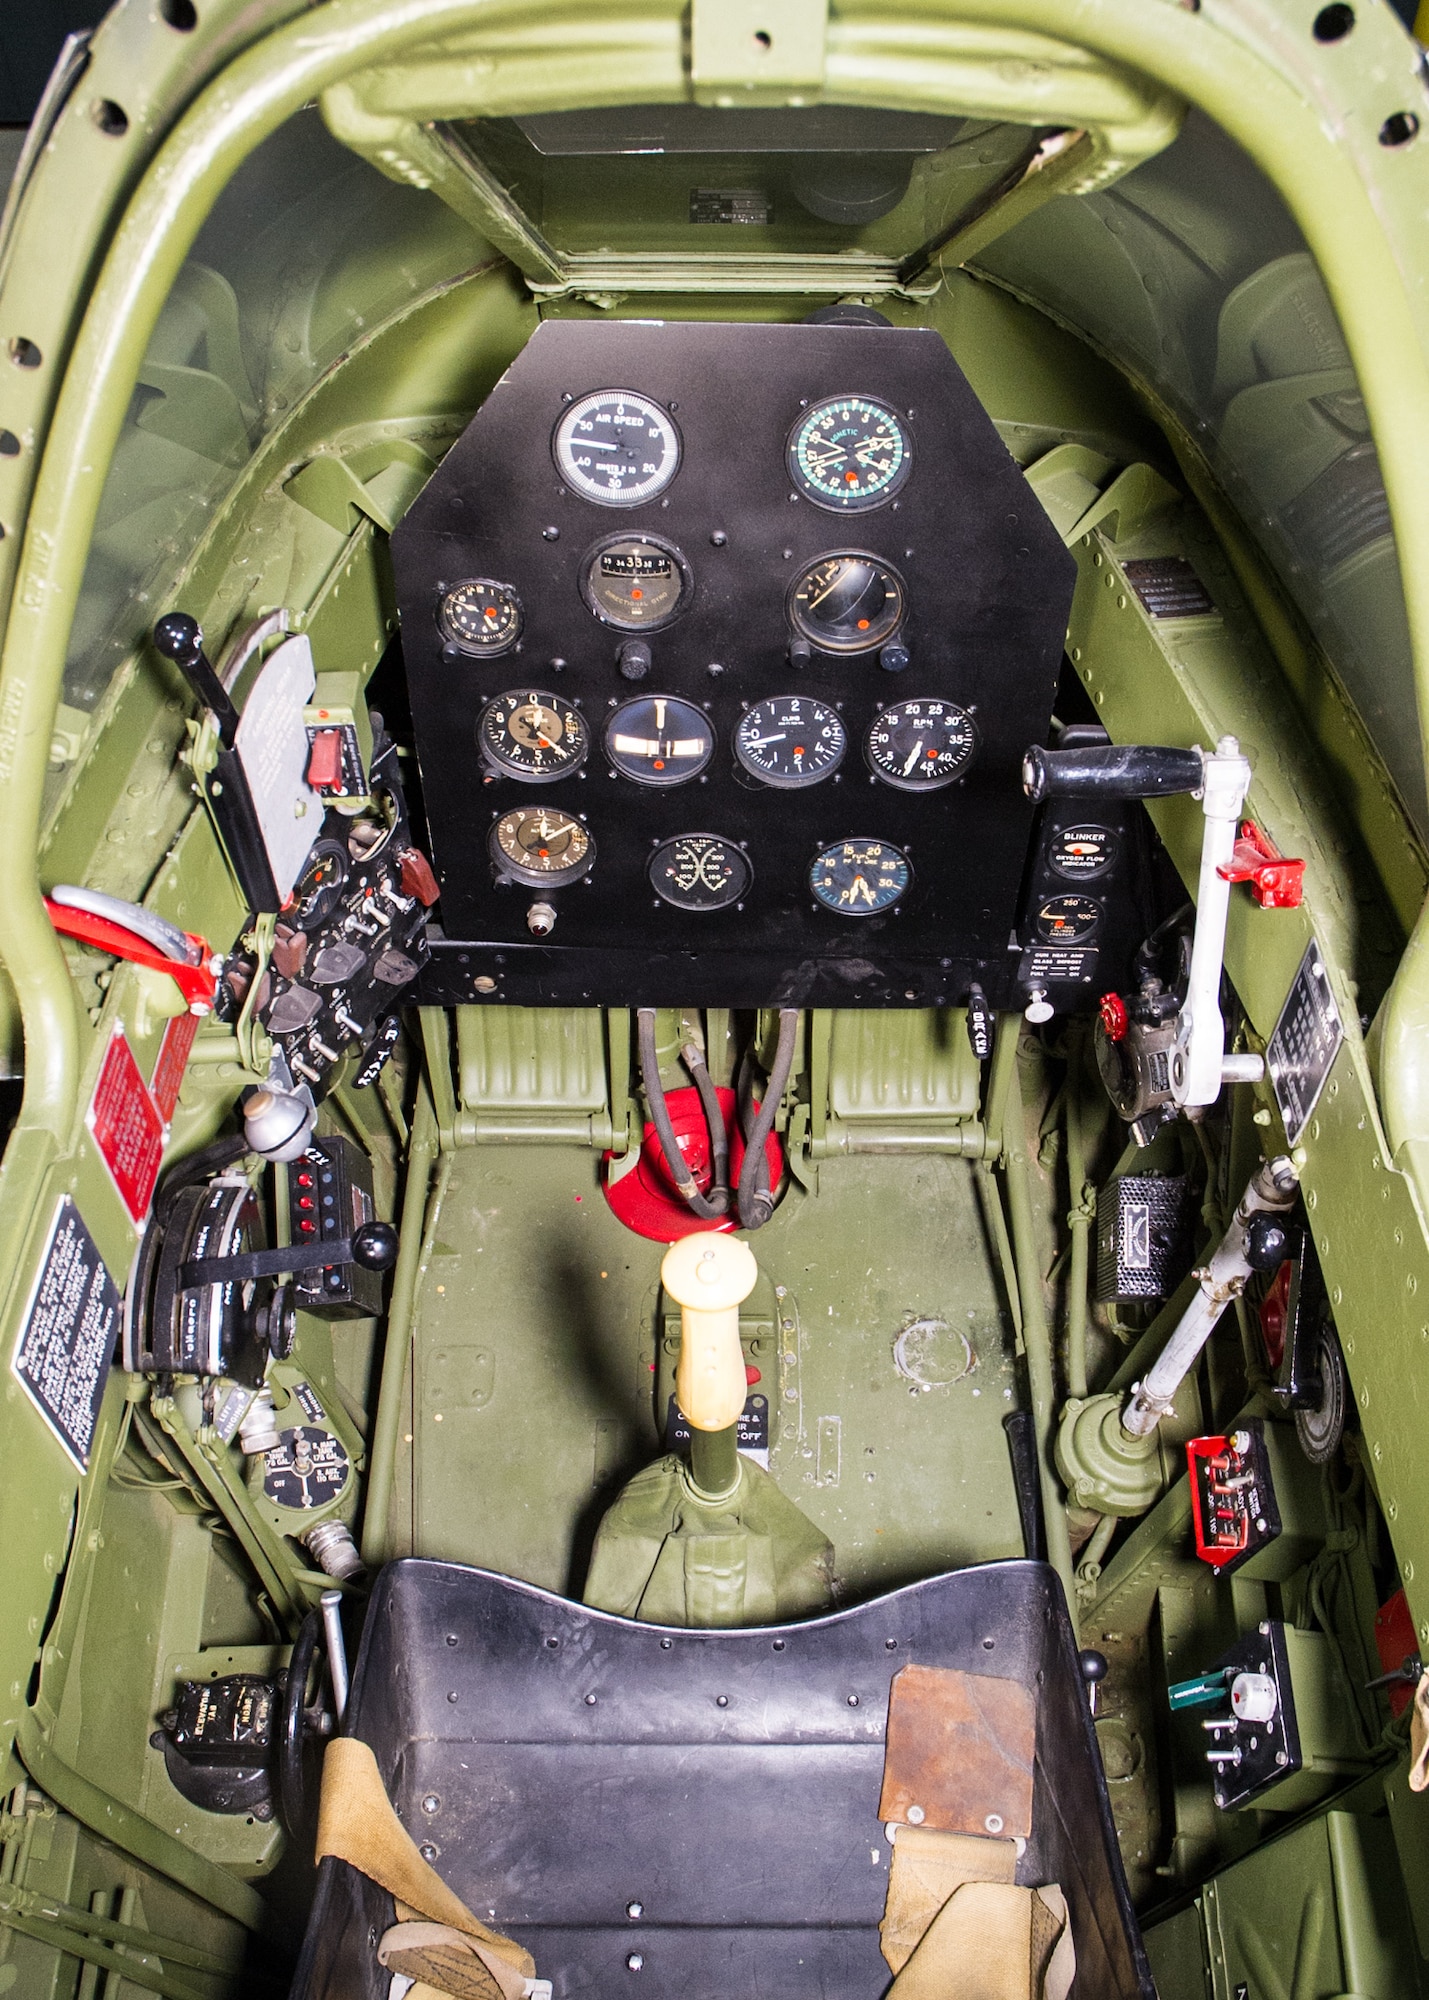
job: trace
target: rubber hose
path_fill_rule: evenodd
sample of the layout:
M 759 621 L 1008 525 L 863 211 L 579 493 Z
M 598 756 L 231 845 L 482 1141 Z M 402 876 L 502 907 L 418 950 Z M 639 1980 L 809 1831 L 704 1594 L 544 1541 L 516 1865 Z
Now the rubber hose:
M 773 1211 L 776 1191 L 759 1185 L 761 1166 L 765 1166 L 765 1147 L 792 1070 L 799 1019 L 799 1009 L 781 1009 L 775 1057 L 760 1110 L 747 1139 L 738 1187 L 738 1208 L 741 1227 L 751 1231 L 761 1227 Z
M 729 1138 L 717 1094 L 702 1052 L 693 1042 L 681 1049 L 682 1058 L 692 1077 L 700 1098 L 709 1140 L 712 1179 L 708 1197 L 711 1203 L 721 1203 L 727 1213 L 730 1196 L 729 1179 Z
M 660 1078 L 655 1039 L 656 1011 L 650 1007 L 637 1010 L 637 1041 L 643 1089 L 668 1170 L 681 1197 L 696 1216 L 703 1220 L 721 1220 L 728 1211 L 728 1190 L 714 1190 L 710 1199 L 701 1195 L 679 1148 Z

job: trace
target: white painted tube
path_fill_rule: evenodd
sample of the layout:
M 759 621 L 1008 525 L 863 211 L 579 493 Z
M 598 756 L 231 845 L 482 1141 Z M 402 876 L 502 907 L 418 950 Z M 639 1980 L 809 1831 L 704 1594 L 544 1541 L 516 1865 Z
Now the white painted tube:
M 1219 1001 L 1231 884 L 1218 872 L 1232 860 L 1240 815 L 1252 773 L 1233 735 L 1220 738 L 1214 754 L 1205 758 L 1202 803 L 1204 823 L 1192 957 L 1186 1001 L 1181 1012 L 1177 1052 L 1179 1062 L 1173 1060 L 1173 1097 L 1180 1107 L 1213 1104 L 1222 1089 L 1226 1039 Z

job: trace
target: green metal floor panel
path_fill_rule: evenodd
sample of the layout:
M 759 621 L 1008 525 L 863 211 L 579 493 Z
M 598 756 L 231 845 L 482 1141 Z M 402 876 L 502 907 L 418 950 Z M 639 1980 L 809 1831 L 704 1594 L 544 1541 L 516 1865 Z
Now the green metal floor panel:
M 783 1489 L 833 1541 L 844 1593 L 862 1595 L 935 1571 L 1022 1552 L 1002 1418 L 1013 1404 L 1013 1353 L 968 1162 L 859 1156 L 822 1165 L 817 1197 L 792 1188 L 770 1224 L 752 1241 L 764 1278 L 749 1307 L 752 1318 L 778 1317 L 778 1354 L 757 1354 L 773 1408 L 771 1468 Z M 434 1226 L 415 1327 L 412 1441 L 406 1448 L 414 1553 L 480 1564 L 562 1592 L 579 1592 L 595 1524 L 621 1482 L 662 1449 L 656 1422 L 661 1246 L 636 1237 L 615 1221 L 600 1192 L 598 1160 L 589 1150 L 509 1144 L 458 1152 Z

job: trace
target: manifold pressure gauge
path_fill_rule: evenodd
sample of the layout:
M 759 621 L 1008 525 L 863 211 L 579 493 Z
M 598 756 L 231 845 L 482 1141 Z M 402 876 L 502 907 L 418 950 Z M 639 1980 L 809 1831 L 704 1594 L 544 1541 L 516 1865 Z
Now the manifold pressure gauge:
M 711 760 L 715 744 L 713 728 L 703 712 L 691 703 L 671 696 L 640 696 L 621 705 L 612 713 L 605 735 L 606 754 L 617 771 L 639 783 L 654 786 L 673 786 L 697 776 Z
M 974 723 L 967 711 L 951 701 L 923 698 L 902 701 L 885 707 L 870 726 L 865 744 L 867 761 L 876 775 L 892 786 L 909 791 L 929 791 L 951 783 L 963 774 L 973 757 L 977 740 Z
M 681 552 L 671 543 L 652 535 L 621 535 L 605 538 L 586 557 L 581 574 L 581 591 L 588 608 L 602 623 L 623 631 L 652 631 L 667 625 L 686 607 L 693 588 L 693 578 Z
M 754 702 L 744 713 L 735 736 L 735 751 L 739 764 L 753 776 L 771 787 L 792 789 L 816 784 L 833 773 L 841 762 L 847 746 L 847 731 L 836 709 L 801 693 Z
M 912 443 L 904 422 L 888 404 L 865 396 L 841 396 L 822 401 L 803 413 L 790 432 L 787 450 L 788 470 L 797 490 L 816 505 L 835 512 L 857 512 L 880 506 L 893 497 L 906 482 L 912 467 Z
M 879 647 L 895 633 L 904 615 L 905 593 L 901 579 L 892 567 L 871 555 L 855 550 L 820 555 L 794 582 L 788 598 L 788 614 L 795 629 L 813 645 L 829 653 L 858 653 Z
M 489 848 L 498 875 L 531 886 L 553 888 L 578 880 L 589 872 L 595 858 L 595 841 L 581 821 L 568 813 L 545 807 L 519 807 L 496 819 L 489 836 Z
M 437 622 L 446 640 L 460 651 L 478 657 L 496 657 L 513 647 L 521 634 L 524 616 L 520 599 L 509 586 L 487 579 L 467 579 L 448 589 L 440 602 Z
M 901 849 L 880 839 L 855 838 L 838 842 L 820 851 L 811 865 L 808 884 L 815 899 L 828 910 L 844 916 L 865 917 L 886 913 L 897 905 L 911 884 L 911 865 Z
M 590 743 L 584 718 L 572 705 L 547 692 L 518 690 L 504 693 L 487 704 L 478 722 L 478 743 L 486 758 L 497 770 L 530 784 L 549 783 L 573 775 L 585 761 Z
M 715 912 L 743 900 L 753 881 L 753 869 L 746 855 L 735 842 L 713 834 L 693 833 L 674 837 L 661 844 L 652 856 L 648 868 L 649 878 L 659 897 L 676 908 L 691 912 Z
M 631 507 L 658 497 L 672 481 L 679 466 L 681 446 L 674 420 L 651 398 L 629 390 L 609 389 L 587 394 L 570 405 L 555 428 L 552 447 L 557 470 L 569 488 L 583 498 L 604 506 Z

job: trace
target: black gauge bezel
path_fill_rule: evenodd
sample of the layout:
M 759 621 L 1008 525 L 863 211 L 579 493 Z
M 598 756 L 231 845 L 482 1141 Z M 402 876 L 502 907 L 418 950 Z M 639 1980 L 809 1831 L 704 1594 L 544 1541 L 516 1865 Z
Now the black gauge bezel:
M 476 738 L 479 754 L 499 774 L 520 783 L 539 786 L 555 783 L 571 777 L 582 768 L 589 754 L 591 733 L 585 717 L 575 703 L 558 698 L 549 691 L 537 688 L 504 689 L 484 704 L 477 719 Z M 510 700 L 519 695 L 519 702 L 538 701 L 561 713 L 575 716 L 580 728 L 579 752 L 553 770 L 536 772 L 525 769 L 492 747 L 486 740 L 485 725 L 488 717 L 503 703 Z
M 1051 835 L 1046 847 L 1047 865 L 1059 879 L 1074 885 L 1084 882 L 1100 880 L 1115 867 L 1123 837 L 1118 830 L 1098 822 L 1084 821 L 1070 826 L 1059 828 Z M 1058 858 L 1058 850 L 1064 843 L 1086 833 L 1095 833 L 1107 839 L 1106 853 L 1096 866 L 1079 872 L 1070 871 L 1061 865 Z
M 693 571 L 682 550 L 668 538 L 642 530 L 630 530 L 601 537 L 582 557 L 578 582 L 583 602 L 594 617 L 607 628 L 627 633 L 644 634 L 664 630 L 688 610 L 694 591 Z M 673 559 L 680 578 L 678 596 L 673 609 L 655 619 L 622 619 L 612 614 L 599 603 L 592 580 L 592 572 L 600 557 L 621 543 L 641 542 Z
M 295 908 L 284 915 L 284 921 L 293 923 L 301 931 L 312 932 L 321 928 L 337 908 L 352 872 L 353 861 L 346 843 L 334 837 L 324 836 L 313 843 L 293 891 Z M 340 863 L 339 873 L 335 882 L 325 884 L 317 891 L 317 901 L 312 913 L 300 914 L 297 905 L 303 880 L 320 857 L 330 852 Z
M 839 658 L 853 657 L 879 649 L 894 638 L 903 624 L 907 614 L 908 602 L 906 582 L 898 568 L 885 557 L 865 548 L 838 547 L 818 553 L 807 560 L 791 583 L 786 594 L 786 613 L 790 626 L 820 652 Z M 804 616 L 797 602 L 797 594 L 816 566 L 836 560 L 852 560 L 870 563 L 896 583 L 899 601 L 896 617 L 873 636 L 861 636 L 848 641 L 832 639 Z
M 822 844 L 807 865 L 806 876 L 808 891 L 820 908 L 837 917 L 858 920 L 887 915 L 903 903 L 912 889 L 915 877 L 911 860 L 906 850 L 897 843 L 879 836 L 850 834 Z M 848 845 L 876 846 L 894 853 L 901 859 L 906 873 L 906 882 L 892 901 L 870 909 L 858 910 L 840 907 L 827 901 L 816 886 L 814 879 L 815 870 L 836 850 Z
M 561 413 L 551 433 L 551 455 L 559 478 L 573 495 L 592 504 L 611 509 L 632 509 L 660 499 L 678 475 L 683 459 L 683 440 L 679 427 L 670 411 L 654 397 L 645 392 L 623 387 L 609 387 L 589 391 L 573 400 Z M 655 411 L 670 429 L 674 445 L 673 463 L 658 478 L 658 483 L 637 494 L 617 496 L 593 490 L 563 464 L 561 458 L 561 441 L 584 411 L 609 398 L 637 403 L 647 410 Z
M 869 769 L 877 780 L 893 789 L 914 794 L 927 794 L 941 790 L 960 781 L 966 774 L 976 756 L 980 740 L 975 716 L 958 702 L 944 696 L 925 695 L 904 697 L 881 708 L 869 723 L 864 736 L 864 756 Z M 929 778 L 918 778 L 889 775 L 874 759 L 871 737 L 890 713 L 905 709 L 915 702 L 936 703 L 959 714 L 968 726 L 972 738 L 966 755 L 954 771 Z
M 1032 924 L 1039 943 L 1043 945 L 1073 948 L 1089 944 L 1099 933 L 1105 918 L 1105 906 L 1097 899 L 1074 890 L 1057 892 L 1040 900 L 1039 905 L 1032 913 Z M 1047 934 L 1042 927 L 1043 914 L 1050 906 L 1075 901 L 1090 906 L 1092 914 L 1086 927 L 1071 936 Z
M 734 755 L 739 768 L 760 785 L 777 790 L 801 790 L 826 781 L 840 768 L 847 755 L 850 741 L 848 726 L 834 705 L 802 690 L 796 690 L 785 694 L 762 697 L 750 703 L 741 715 L 732 736 Z M 758 711 L 794 700 L 812 703 L 836 722 L 842 734 L 842 741 L 834 759 L 820 770 L 791 776 L 773 776 L 746 758 L 741 742 L 742 732 L 749 718 Z
M 715 914 L 743 902 L 752 888 L 754 880 L 754 868 L 745 849 L 736 839 L 702 830 L 695 830 L 675 834 L 660 842 L 647 862 L 647 879 L 658 898 L 668 906 L 685 914 L 699 916 Z M 657 880 L 657 868 L 663 857 L 686 842 L 699 840 L 711 841 L 736 856 L 743 866 L 746 876 L 742 884 L 717 903 L 693 904 L 673 896 Z
M 498 579 L 481 576 L 460 578 L 443 592 L 437 608 L 436 623 L 445 644 L 472 659 L 489 660 L 500 658 L 515 648 L 523 633 L 525 622 L 524 604 L 513 586 Z M 515 611 L 515 628 L 497 644 L 486 646 L 476 643 L 455 629 L 449 621 L 447 607 L 453 597 L 462 591 L 471 588 L 482 588 L 502 595 L 509 600 Z
M 691 782 L 707 769 L 713 760 L 717 743 L 717 734 L 711 717 L 689 697 L 652 692 L 632 694 L 609 714 L 603 736 L 604 753 L 613 770 L 621 777 L 647 788 L 667 789 Z M 621 719 L 632 709 L 644 703 L 664 701 L 694 715 L 708 741 L 705 753 L 698 762 L 683 766 L 673 775 L 663 776 L 654 771 L 648 761 L 638 766 L 623 761 L 629 754 L 613 749 L 613 738 Z
M 797 492 L 812 504 L 829 513 L 841 516 L 870 513 L 887 504 L 901 492 L 911 473 L 913 462 L 913 442 L 908 417 L 882 398 L 853 390 L 838 395 L 822 397 L 799 414 L 788 432 L 785 457 L 786 469 Z M 899 466 L 889 483 L 874 495 L 865 495 L 839 501 L 813 487 L 799 462 L 797 444 L 800 434 L 831 406 L 851 401 L 878 411 L 895 425 L 902 441 L 903 453 Z
M 584 878 L 590 873 L 596 858 L 596 841 L 588 826 L 580 816 L 559 807 L 545 808 L 533 805 L 519 805 L 509 808 L 492 820 L 487 839 L 488 850 L 497 879 L 535 888 L 561 888 Z M 512 860 L 500 843 L 499 830 L 504 824 L 528 814 L 539 813 L 548 810 L 579 828 L 588 842 L 581 861 L 556 870 L 541 870 Z

